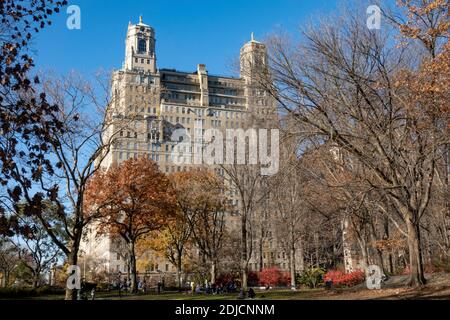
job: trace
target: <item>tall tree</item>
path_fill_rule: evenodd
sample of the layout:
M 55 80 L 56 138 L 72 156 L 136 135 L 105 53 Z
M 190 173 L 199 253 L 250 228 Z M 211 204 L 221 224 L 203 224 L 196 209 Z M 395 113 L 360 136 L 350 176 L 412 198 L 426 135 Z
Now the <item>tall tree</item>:
M 8 287 L 10 283 L 12 273 L 20 263 L 20 259 L 19 252 L 15 246 L 11 243 L 10 239 L 3 236 L 0 236 L 0 271 L 2 276 L 0 285 L 3 287 Z
M 89 211 L 94 210 L 100 214 L 99 223 L 99 232 L 108 235 L 119 235 L 127 244 L 131 278 L 131 289 L 133 293 L 137 292 L 136 243 L 154 231 L 160 230 L 168 224 L 174 215 L 174 194 L 168 178 L 158 168 L 154 162 L 145 158 L 139 158 L 129 160 L 108 170 L 107 172 L 99 171 L 90 182 L 87 190 L 85 207 Z
M 109 131 L 113 126 L 118 127 L 125 125 L 123 119 L 109 118 L 107 111 L 111 104 L 111 96 L 108 91 L 102 92 L 99 88 L 108 88 L 109 78 L 105 78 L 101 75 L 95 78 L 96 82 L 92 83 L 87 81 L 77 73 L 72 72 L 66 76 L 57 76 L 47 75 L 41 84 L 49 100 L 58 104 L 59 108 L 56 116 L 63 129 L 62 131 L 51 131 L 47 136 L 49 148 L 47 152 L 52 158 L 52 162 L 47 166 L 39 166 L 33 173 L 33 181 L 28 180 L 19 173 L 28 165 L 18 162 L 15 169 L 15 181 L 22 187 L 16 192 L 10 192 L 11 197 L 15 202 L 20 204 L 24 215 L 35 217 L 54 242 L 66 256 L 66 262 L 70 265 L 77 265 L 81 238 L 85 227 L 95 216 L 98 212 L 85 212 L 84 195 L 89 179 L 97 172 L 108 155 L 112 144 L 116 142 L 117 134 L 105 138 L 105 132 Z M 57 233 L 53 227 L 53 220 L 49 220 L 45 213 L 46 202 L 51 202 L 56 208 L 56 219 L 62 226 L 63 233 Z M 76 299 L 76 290 L 66 289 L 66 299 Z M 41 191 L 33 194 L 32 189 Z
M 306 180 L 302 177 L 302 172 L 297 154 L 298 146 L 298 140 L 292 137 L 283 139 L 280 166 L 280 170 L 278 174 L 270 179 L 271 187 L 270 199 L 272 204 L 270 207 L 272 214 L 269 221 L 271 221 L 275 232 L 283 250 L 287 254 L 289 265 L 289 269 L 291 281 L 291 286 L 295 288 L 296 271 L 303 271 L 304 268 L 302 239 L 307 217 L 305 213 L 307 209 L 303 187 Z M 286 183 L 289 179 L 290 183 Z
M 62 253 L 57 245 L 52 240 L 47 233 L 39 224 L 32 222 L 28 222 L 27 224 L 30 228 L 30 232 L 19 237 L 17 239 L 14 243 L 19 253 L 20 258 L 24 266 L 30 273 L 32 277 L 32 283 L 34 289 L 40 286 L 43 273 L 50 270 L 51 266 L 56 263 L 59 258 L 61 257 Z
M 192 234 L 193 241 L 203 256 L 207 259 L 210 264 L 210 282 L 215 283 L 219 260 L 225 243 L 226 231 L 225 224 L 226 212 L 228 208 L 228 200 L 223 180 L 215 174 L 206 170 L 199 170 L 195 171 L 175 173 L 172 177 L 174 185 L 178 209 L 189 224 Z
M 162 230 L 158 232 L 158 237 L 151 237 L 138 243 L 139 250 L 144 252 L 150 249 L 155 251 L 165 257 L 176 269 L 176 279 L 179 290 L 181 290 L 183 285 L 182 276 L 183 278 L 183 268 L 187 262 L 187 256 L 186 251 L 193 247 L 192 245 L 192 226 L 188 219 L 181 211 L 177 210 L 173 221 L 169 221 L 167 225 Z

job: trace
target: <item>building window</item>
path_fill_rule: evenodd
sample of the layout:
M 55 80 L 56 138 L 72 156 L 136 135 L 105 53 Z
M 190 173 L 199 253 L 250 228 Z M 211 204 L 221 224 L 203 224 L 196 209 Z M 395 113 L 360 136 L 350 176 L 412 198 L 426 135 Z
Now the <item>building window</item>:
M 138 49 L 139 53 L 143 53 L 147 51 L 147 44 L 145 39 L 139 39 L 138 44 Z

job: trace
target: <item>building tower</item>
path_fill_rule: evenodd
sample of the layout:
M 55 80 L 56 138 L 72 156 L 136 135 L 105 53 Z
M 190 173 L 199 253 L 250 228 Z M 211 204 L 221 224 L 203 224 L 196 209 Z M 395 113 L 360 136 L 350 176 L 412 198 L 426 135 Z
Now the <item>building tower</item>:
M 277 122 L 275 101 L 269 96 L 267 91 L 262 87 L 263 79 L 268 74 L 267 51 L 265 44 L 255 40 L 253 32 L 250 41 L 245 44 L 240 51 L 240 77 L 244 83 L 244 94 L 246 98 L 246 108 L 249 115 L 248 123 L 251 127 L 270 128 Z
M 141 15 L 139 23 L 135 25 L 129 24 L 125 43 L 126 49 L 125 56 L 124 69 L 129 71 L 134 70 L 140 70 L 154 74 L 156 73 L 157 68 L 156 64 L 155 43 L 155 32 L 153 28 L 143 23 Z
M 251 41 L 247 42 L 240 50 L 240 77 L 245 80 L 246 84 L 251 84 L 257 81 L 259 74 L 267 69 L 267 53 L 266 46 L 262 43 L 254 39 L 254 35 L 252 32 L 251 37 Z

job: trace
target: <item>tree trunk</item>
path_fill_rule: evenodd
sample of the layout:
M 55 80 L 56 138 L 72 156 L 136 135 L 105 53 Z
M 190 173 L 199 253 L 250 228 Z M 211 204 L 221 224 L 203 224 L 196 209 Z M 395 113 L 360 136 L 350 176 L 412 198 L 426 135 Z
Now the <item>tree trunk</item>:
M 182 272 L 182 264 L 181 255 L 179 255 L 177 259 L 177 266 L 176 264 L 177 272 L 176 276 L 177 278 L 177 285 L 180 292 L 182 289 L 182 278 L 181 280 Z
M 367 242 L 363 239 L 361 235 L 356 232 L 355 232 L 358 244 L 359 245 L 362 257 L 362 266 L 364 271 L 367 270 L 367 269 L 369 265 L 369 260 L 367 246 Z
M 296 277 L 295 268 L 295 251 L 294 244 L 292 244 L 289 256 L 289 265 L 291 281 L 291 288 L 295 288 L 296 286 L 295 275 Z
M 246 267 L 244 265 L 242 273 L 242 282 L 241 286 L 244 291 L 248 290 L 247 289 L 248 277 L 248 271 Z
M 351 250 L 351 246 L 349 236 L 349 222 L 347 217 L 344 217 L 342 221 L 342 237 L 343 249 L 344 263 L 345 273 L 350 273 L 354 271 L 353 268 L 353 259 Z
M 263 241 L 264 240 L 260 239 L 259 244 L 259 270 L 261 273 L 264 267 L 264 258 L 263 245 Z
M 4 288 L 8 287 L 9 281 L 9 274 L 8 270 L 3 270 L 2 285 L 3 289 Z
M 391 275 L 395 274 L 396 271 L 394 265 L 394 260 L 392 252 L 389 252 L 389 257 L 388 255 L 389 261 L 389 271 Z
M 297 262 L 297 258 L 295 262 L 296 269 L 297 270 L 295 271 L 302 272 L 305 270 L 304 251 L 302 240 L 298 240 L 298 248 L 296 251 L 296 255 L 294 256 L 298 256 L 298 260 Z
M 393 257 L 393 253 L 391 248 L 388 253 L 388 266 L 389 272 L 392 276 L 395 272 Z M 389 219 L 388 217 L 385 217 L 384 226 L 384 234 L 383 239 L 390 239 Z M 383 259 L 383 255 L 381 250 L 380 252 L 382 260 Z
M 315 232 L 314 235 L 315 253 L 316 260 L 315 264 L 318 269 L 320 267 L 320 263 L 319 246 L 319 236 L 317 232 Z
M 241 285 L 244 290 L 248 289 L 247 288 L 247 277 L 248 279 L 247 271 L 248 273 L 247 258 L 247 213 L 243 211 L 241 221 L 241 238 L 242 236 L 241 243 L 241 267 L 242 281 Z
M 130 263 L 130 274 L 131 278 L 130 280 L 131 286 L 130 290 L 132 294 L 136 294 L 137 292 L 137 275 L 136 260 L 135 249 L 135 245 L 133 241 L 130 241 L 129 245 Z
M 38 288 L 40 283 L 39 284 L 40 280 L 39 282 L 40 278 L 39 280 L 40 276 L 40 272 L 36 272 L 33 276 L 33 287 L 34 289 Z
M 378 263 L 384 274 L 387 274 L 387 268 L 386 268 L 383 256 L 383 254 L 382 250 L 376 249 L 375 250 L 376 254 Z
M 416 287 L 426 284 L 426 280 L 424 274 L 422 258 L 422 254 L 420 244 L 420 230 L 419 223 L 411 221 L 411 219 L 407 217 L 406 222 L 408 234 L 409 261 L 410 267 L 410 273 L 409 286 Z
M 211 263 L 211 268 L 210 272 L 211 278 L 211 283 L 214 284 L 215 284 L 216 280 L 216 266 L 217 264 L 215 260 L 213 259 Z

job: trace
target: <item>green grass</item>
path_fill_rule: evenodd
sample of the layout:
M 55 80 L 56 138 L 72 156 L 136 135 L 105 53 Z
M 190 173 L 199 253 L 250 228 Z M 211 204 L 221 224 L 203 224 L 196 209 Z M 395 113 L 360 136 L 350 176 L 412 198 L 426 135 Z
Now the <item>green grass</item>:
M 127 295 L 120 298 L 117 296 L 104 297 L 98 296 L 99 299 L 104 298 L 115 300 L 193 300 L 191 301 L 200 300 L 237 300 L 238 293 L 233 294 L 213 295 L 200 294 L 182 293 L 164 293 L 159 295 L 155 294 L 143 295 Z M 312 299 L 325 290 L 321 289 L 318 289 L 316 290 L 308 290 L 300 291 L 282 290 L 260 291 L 256 291 L 256 300 L 293 300 Z
M 167 292 L 160 294 L 153 293 L 145 295 L 139 295 L 123 294 L 119 298 L 118 291 L 113 292 L 100 292 L 96 294 L 96 300 L 174 300 L 192 300 L 190 301 L 215 300 L 219 301 L 226 300 L 237 300 L 238 293 L 230 294 L 213 295 L 185 293 L 171 292 Z M 313 299 L 323 294 L 324 290 L 322 289 L 317 289 L 315 290 L 304 290 L 298 291 L 284 290 L 256 291 L 256 300 L 302 300 Z M 43 295 L 39 296 L 26 298 L 21 298 L 21 300 L 64 300 L 64 295 Z

